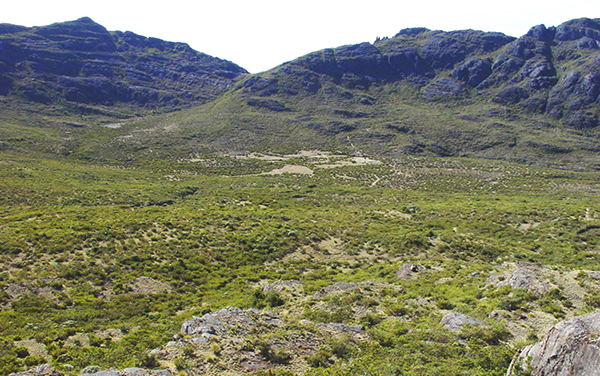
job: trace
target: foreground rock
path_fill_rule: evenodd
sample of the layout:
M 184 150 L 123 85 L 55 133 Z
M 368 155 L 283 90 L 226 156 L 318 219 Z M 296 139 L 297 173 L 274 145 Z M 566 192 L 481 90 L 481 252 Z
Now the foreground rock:
M 332 340 L 336 340 L 349 348 L 361 341 L 368 341 L 368 336 L 362 325 L 350 325 L 338 323 L 316 323 L 306 320 L 288 322 L 269 310 L 260 310 L 253 308 L 245 310 L 235 307 L 227 307 L 215 312 L 185 320 L 178 335 L 170 343 L 150 351 L 148 355 L 156 360 L 159 369 L 128 368 L 123 370 L 103 370 L 99 367 L 90 366 L 81 371 L 81 375 L 108 376 L 172 376 L 183 370 L 189 375 L 242 375 L 260 371 L 280 369 L 296 373 L 305 373 L 308 368 L 307 358 L 331 347 Z M 45 364 L 24 372 L 17 373 L 10 376 L 67 376 L 46 363 Z M 333 355 L 326 361 L 333 363 L 340 360 Z
M 362 325 L 349 325 L 338 323 L 315 323 L 307 320 L 289 321 L 268 310 L 260 310 L 253 308 L 245 310 L 235 307 L 227 307 L 215 312 L 185 320 L 177 337 L 166 345 L 151 352 L 164 368 L 182 367 L 181 364 L 193 374 L 243 374 L 274 369 L 284 369 L 297 373 L 304 373 L 308 368 L 307 359 L 324 348 L 328 348 L 332 339 L 342 339 L 347 346 L 353 346 L 354 343 L 368 340 L 368 336 Z
M 101 370 L 94 373 L 82 373 L 82 375 L 109 376 L 172 376 L 177 374 L 175 370 L 170 369 L 154 370 L 148 370 L 140 368 L 127 368 L 121 371 L 111 370 Z M 11 374 L 10 376 L 67 376 L 65 373 L 58 371 L 48 364 L 44 364 L 26 371 Z
M 573 318 L 553 326 L 547 333 L 545 338 L 539 342 L 524 348 L 509 369 L 508 375 L 517 375 L 522 371 L 530 371 L 532 376 L 568 376 L 572 375 L 583 376 L 600 376 L 600 309 L 591 313 Z

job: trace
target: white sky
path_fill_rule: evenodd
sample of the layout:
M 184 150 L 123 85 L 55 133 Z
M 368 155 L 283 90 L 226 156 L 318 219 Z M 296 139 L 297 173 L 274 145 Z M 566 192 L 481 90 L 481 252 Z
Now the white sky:
M 367 41 L 372 42 L 378 37 L 391 37 L 405 27 L 423 27 L 447 31 L 465 29 L 497 31 L 516 37 L 525 34 L 530 27 L 540 24 L 554 26 L 571 19 L 583 17 L 600 18 L 600 0 L 503 0 L 499 1 L 465 0 L 411 0 L 308 0 L 296 1 L 274 0 L 199 0 L 195 1 L 173 0 L 167 1 L 109 0 L 97 1 L 75 0 L 20 0 L 4 2 L 0 14 L 0 22 L 29 26 L 37 26 L 72 20 L 87 16 L 111 30 L 131 31 L 141 35 L 172 41 L 188 43 L 194 49 L 235 63 L 254 73 L 267 70 L 287 61 L 320 49 Z

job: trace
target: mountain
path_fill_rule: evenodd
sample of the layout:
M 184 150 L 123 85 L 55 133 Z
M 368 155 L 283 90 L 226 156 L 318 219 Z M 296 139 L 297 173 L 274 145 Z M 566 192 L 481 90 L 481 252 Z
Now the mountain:
M 423 28 L 402 30 L 392 38 L 379 39 L 373 43 L 364 43 L 319 51 L 306 55 L 263 74 L 246 79 L 233 90 L 245 98 L 248 105 L 266 111 L 290 112 L 296 115 L 298 125 L 324 135 L 350 140 L 355 147 L 367 153 L 390 154 L 429 154 L 443 156 L 473 156 L 529 162 L 543 160 L 566 160 L 588 166 L 592 165 L 600 148 L 598 141 L 600 78 L 600 23 L 598 19 L 579 19 L 566 22 L 558 27 L 535 26 L 525 35 L 517 39 L 500 34 L 468 30 L 448 32 L 427 30 Z
M 74 21 L 30 28 L 0 23 L 0 95 L 54 106 L 60 103 L 68 103 L 89 106 L 122 106 L 134 108 L 151 108 L 172 109 L 205 103 L 226 91 L 236 78 L 247 73 L 244 69 L 230 62 L 195 51 L 184 43 L 167 42 L 156 38 L 148 38 L 129 32 L 110 32 L 87 17 Z
M 88 18 L 32 29 L 11 25 L 1 26 L 1 95 L 4 117 L 29 124 L 37 120 L 52 135 L 46 143 L 8 132 L 5 148 L 25 150 L 31 144 L 85 158 L 122 161 L 159 158 L 184 159 L 201 153 L 290 152 L 312 149 L 367 155 L 412 155 L 496 159 L 561 168 L 588 170 L 599 169 L 600 24 L 600 19 L 574 19 L 555 27 L 535 26 L 519 39 L 499 33 L 465 30 L 447 32 L 420 28 L 406 29 L 389 38 L 314 52 L 257 75 L 250 75 L 236 65 L 195 52 L 186 45 L 137 36 L 130 32 L 109 32 Z M 120 125 L 103 142 L 94 125 L 115 123 L 117 117 Z M 171 114 L 150 117 L 148 109 Z M 64 129 L 64 121 L 84 130 Z M 31 108 L 25 121 L 22 115 L 24 108 Z M 69 131 L 66 143 L 62 134 Z

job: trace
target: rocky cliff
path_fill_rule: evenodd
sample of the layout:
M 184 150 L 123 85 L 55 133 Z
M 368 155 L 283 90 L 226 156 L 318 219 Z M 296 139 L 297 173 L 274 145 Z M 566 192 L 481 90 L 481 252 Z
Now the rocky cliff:
M 417 88 L 421 99 L 427 102 L 446 102 L 478 96 L 487 102 L 499 104 L 534 114 L 544 114 L 551 119 L 560 120 L 569 128 L 588 129 L 598 126 L 598 109 L 600 89 L 600 19 L 578 19 L 566 22 L 557 27 L 535 26 L 525 35 L 517 39 L 502 34 L 469 30 L 447 32 L 416 28 L 402 30 L 392 38 L 379 39 L 373 43 L 363 43 L 315 52 L 285 64 L 275 71 L 246 82 L 244 90 L 247 95 L 265 97 L 281 94 L 315 93 L 329 81 L 346 89 L 367 89 L 373 85 L 403 83 Z M 333 95 L 350 96 L 349 92 L 338 92 Z
M 82 18 L 75 21 L 30 28 L 5 24 L 0 24 L 0 96 L 9 96 L 45 104 L 67 102 L 97 105 L 122 105 L 152 108 L 171 108 L 203 103 L 226 91 L 236 78 L 248 72 L 235 64 L 197 52 L 184 43 L 167 42 L 156 38 L 148 38 L 129 32 L 110 32 L 89 18 Z
M 600 375 L 600 349 L 597 344 L 600 337 L 600 309 L 596 311 L 561 322 L 551 328 L 542 341 L 526 347 L 522 350 L 509 371 L 507 375 L 518 375 L 528 371 L 531 376 L 595 376 Z

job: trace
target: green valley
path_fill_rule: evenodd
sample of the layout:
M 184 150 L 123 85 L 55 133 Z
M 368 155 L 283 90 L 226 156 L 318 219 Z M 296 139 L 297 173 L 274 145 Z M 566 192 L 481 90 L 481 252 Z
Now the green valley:
M 315 52 L 254 76 L 236 65 L 192 50 L 189 46 L 123 32 L 110 32 L 87 17 L 76 21 L 35 28 L 0 26 L 0 375 L 265 375 L 537 375 L 537 354 L 528 346 L 550 337 L 560 325 L 600 309 L 600 169 L 598 127 L 600 22 L 596 19 L 573 20 L 556 27 L 536 26 L 521 38 L 469 30 L 449 32 L 407 28 L 391 38 Z M 591 329 L 579 336 L 584 347 L 597 340 L 597 333 Z

